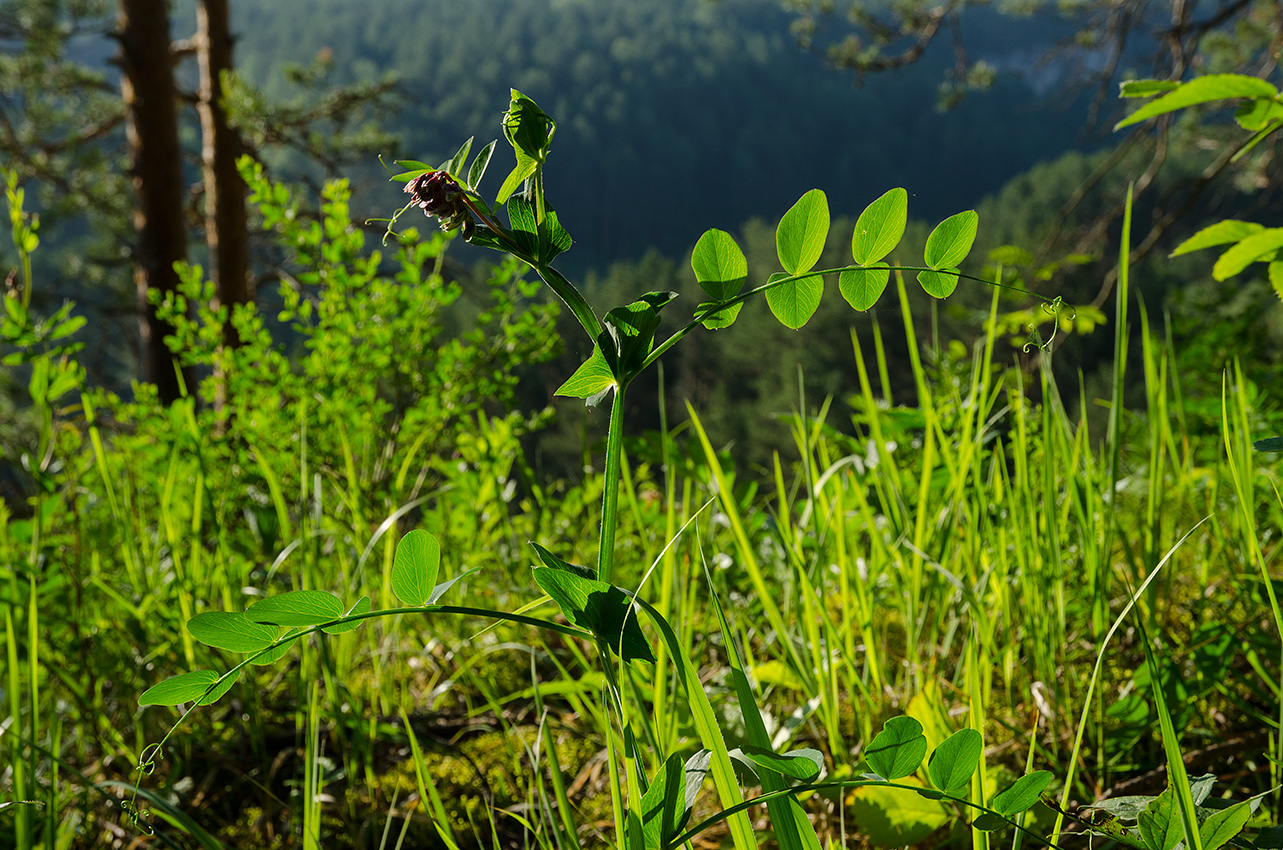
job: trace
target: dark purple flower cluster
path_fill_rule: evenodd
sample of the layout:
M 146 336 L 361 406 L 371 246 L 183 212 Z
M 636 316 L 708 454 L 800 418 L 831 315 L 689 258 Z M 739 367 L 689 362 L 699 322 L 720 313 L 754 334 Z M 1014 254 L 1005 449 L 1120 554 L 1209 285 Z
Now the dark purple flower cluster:
M 404 191 L 413 195 L 413 204 L 421 208 L 428 217 L 437 217 L 443 230 L 449 231 L 463 225 L 465 238 L 469 237 L 475 226 L 468 208 L 464 201 L 465 193 L 462 187 L 444 170 L 425 172 L 405 185 Z

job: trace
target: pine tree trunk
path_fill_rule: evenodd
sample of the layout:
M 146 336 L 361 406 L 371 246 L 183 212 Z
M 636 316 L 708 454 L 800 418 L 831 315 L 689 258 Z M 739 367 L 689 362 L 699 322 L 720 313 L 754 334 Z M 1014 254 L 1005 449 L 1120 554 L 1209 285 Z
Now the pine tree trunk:
M 184 185 L 166 0 L 119 0 L 118 26 L 122 53 L 122 94 L 127 114 L 127 139 L 130 147 L 135 201 L 134 223 L 138 238 L 134 251 L 135 279 L 141 313 L 140 331 L 142 379 L 155 383 L 162 402 L 170 403 L 181 395 L 176 366 L 163 338 L 174 331 L 172 325 L 160 321 L 148 299 L 149 291 L 176 292 L 179 280 L 173 264 L 186 258 L 186 231 L 183 205 Z
M 236 168 L 236 161 L 241 152 L 240 138 L 229 124 L 224 102 L 223 77 L 233 69 L 228 0 L 199 0 L 197 7 L 197 29 L 195 40 L 200 75 L 198 108 L 202 129 L 202 153 L 206 222 L 206 239 L 210 254 L 211 272 L 215 287 L 215 307 L 228 307 L 228 322 L 224 325 L 223 342 L 225 347 L 234 348 L 241 342 L 230 318 L 235 306 L 252 300 L 248 282 L 248 236 L 244 184 Z M 215 371 L 215 408 L 223 412 L 228 401 L 227 376 L 221 364 Z

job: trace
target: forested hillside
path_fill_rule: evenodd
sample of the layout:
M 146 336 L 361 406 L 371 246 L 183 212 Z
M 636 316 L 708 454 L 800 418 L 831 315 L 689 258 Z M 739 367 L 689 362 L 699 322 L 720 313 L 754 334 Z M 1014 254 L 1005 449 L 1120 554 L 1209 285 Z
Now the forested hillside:
M 935 50 L 903 72 L 857 80 L 798 48 L 789 33 L 789 16 L 775 0 L 474 0 L 467 2 L 400 0 L 355 4 L 333 0 L 235 4 L 238 64 L 246 78 L 280 97 L 291 92 L 280 71 L 289 62 L 308 64 L 323 54 L 332 59 L 334 83 L 373 78 L 396 72 L 406 95 L 399 114 L 386 116 L 387 126 L 400 132 L 402 155 L 433 162 L 446 158 L 471 133 L 483 142 L 495 137 L 511 86 L 528 94 L 560 122 L 548 169 L 553 199 L 578 244 L 564 261 L 577 268 L 638 257 L 651 247 L 674 257 L 688 250 L 706 227 L 734 229 L 753 217 L 776 217 L 804 190 L 819 185 L 831 194 L 836 211 L 852 215 L 892 185 L 909 189 L 916 215 L 935 219 L 974 204 L 1028 167 L 1084 142 L 1085 109 L 1064 103 L 1065 91 L 1044 85 L 1057 72 L 1034 63 L 1068 28 L 1049 20 L 969 14 L 966 22 L 978 57 L 1004 69 L 991 90 L 972 96 L 961 110 L 937 109 L 941 70 L 954 59 L 947 49 Z M 396 199 L 390 191 L 368 201 L 358 192 L 354 204 L 381 212 Z M 1019 71 L 1037 72 L 1046 97 L 1038 95 Z

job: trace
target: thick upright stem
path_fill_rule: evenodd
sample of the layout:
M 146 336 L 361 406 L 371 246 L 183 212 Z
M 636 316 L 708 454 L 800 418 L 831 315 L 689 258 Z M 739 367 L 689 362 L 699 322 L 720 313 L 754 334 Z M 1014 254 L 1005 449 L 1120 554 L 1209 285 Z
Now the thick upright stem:
M 597 567 L 598 579 L 607 583 L 612 583 L 613 562 L 621 467 L 623 402 L 626 384 L 621 383 L 616 388 L 613 397 L 606 448 L 602 520 Z

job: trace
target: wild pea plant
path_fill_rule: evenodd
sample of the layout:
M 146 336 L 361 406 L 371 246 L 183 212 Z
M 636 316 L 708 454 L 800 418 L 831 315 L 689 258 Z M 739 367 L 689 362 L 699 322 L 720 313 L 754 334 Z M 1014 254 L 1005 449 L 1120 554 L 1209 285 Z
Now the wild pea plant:
M 922 725 L 911 716 L 892 717 L 861 751 L 861 770 L 826 779 L 824 757 L 814 748 L 780 752 L 772 745 L 745 658 L 710 582 L 710 604 L 723 637 L 736 706 L 744 721 L 748 745 L 730 750 L 708 695 L 675 625 L 637 589 L 614 583 L 625 394 L 634 379 L 696 328 L 723 329 L 733 325 L 745 300 L 761 294 L 783 325 L 798 330 L 816 313 L 826 277 L 836 276 L 840 293 L 858 311 L 875 305 L 893 273 L 914 272 L 926 293 L 945 299 L 964 275 L 960 270 L 976 236 L 977 215 L 969 210 L 943 220 L 926 241 L 923 266 L 893 267 L 884 261 L 902 239 L 907 219 L 907 192 L 893 188 L 869 205 L 856 222 L 849 266 L 815 269 L 829 231 L 828 199 L 819 189 L 808 191 L 783 215 L 775 235 L 782 271 L 749 288 L 746 257 L 729 233 L 706 231 L 694 248 L 691 266 L 705 296 L 688 322 L 664 341 L 655 341 L 661 315 L 678 293 L 649 292 L 598 317 L 578 288 L 551 265 L 573 243 L 545 195 L 543 171 L 557 124 L 531 100 L 515 90 L 502 127 L 518 161 L 491 205 L 477 191 L 496 144 L 490 143 L 468 164 L 471 140 L 438 169 L 418 162 L 398 162 L 410 201 L 396 216 L 415 206 L 470 242 L 503 252 L 527 264 L 565 304 L 593 343 L 592 354 L 557 391 L 596 404 L 610 397 L 601 527 L 594 566 L 575 565 L 535 542 L 533 578 L 543 596 L 514 612 L 447 604 L 442 600 L 468 572 L 442 581 L 440 543 L 424 530 L 410 531 L 398 543 L 387 584 L 401 605 L 375 610 L 368 595 L 349 603 L 324 590 L 301 590 L 262 598 L 243 611 L 205 612 L 190 618 L 187 631 L 202 644 L 244 656 L 230 671 L 194 670 L 165 680 L 141 694 L 140 705 L 191 705 L 180 718 L 221 698 L 250 666 L 277 663 L 300 637 L 344 633 L 373 617 L 455 615 L 511 622 L 582 640 L 594 649 L 605 681 L 601 706 L 610 718 L 607 748 L 615 840 L 622 847 L 651 850 L 679 845 L 724 822 L 738 850 L 758 846 L 748 809 L 765 805 L 774 837 L 782 848 L 819 849 L 819 839 L 798 797 L 815 791 L 873 786 L 897 789 L 980 813 L 969 821 L 978 846 L 988 831 L 1011 825 L 1024 832 L 1022 817 L 1053 781 L 1048 770 L 1029 771 L 997 794 L 988 794 L 976 769 L 983 763 L 983 739 L 975 728 L 965 728 L 944 739 L 930 754 Z M 685 707 L 702 748 L 688 757 L 661 750 L 643 699 L 634 683 L 643 664 L 663 666 L 685 693 Z M 1135 847 L 1170 850 L 1182 824 L 1168 794 L 1143 810 Z M 1242 830 L 1246 805 L 1230 814 L 1205 816 L 1203 850 L 1214 850 Z M 692 825 L 696 797 L 711 777 L 722 810 Z M 579 839 L 560 783 L 555 789 L 567 845 L 577 848 Z M 767 588 L 758 588 L 766 618 L 779 635 L 787 631 Z M 176 727 L 144 753 L 141 770 L 152 767 Z M 548 600 L 555 602 L 565 622 L 527 613 Z M 442 806 L 420 774 L 421 794 Z M 747 800 L 740 779 L 763 792 Z M 1125 829 L 1110 834 L 1125 841 L 1134 836 Z M 556 751 L 546 742 L 549 764 L 556 764 Z M 445 835 L 444 817 L 433 818 Z

